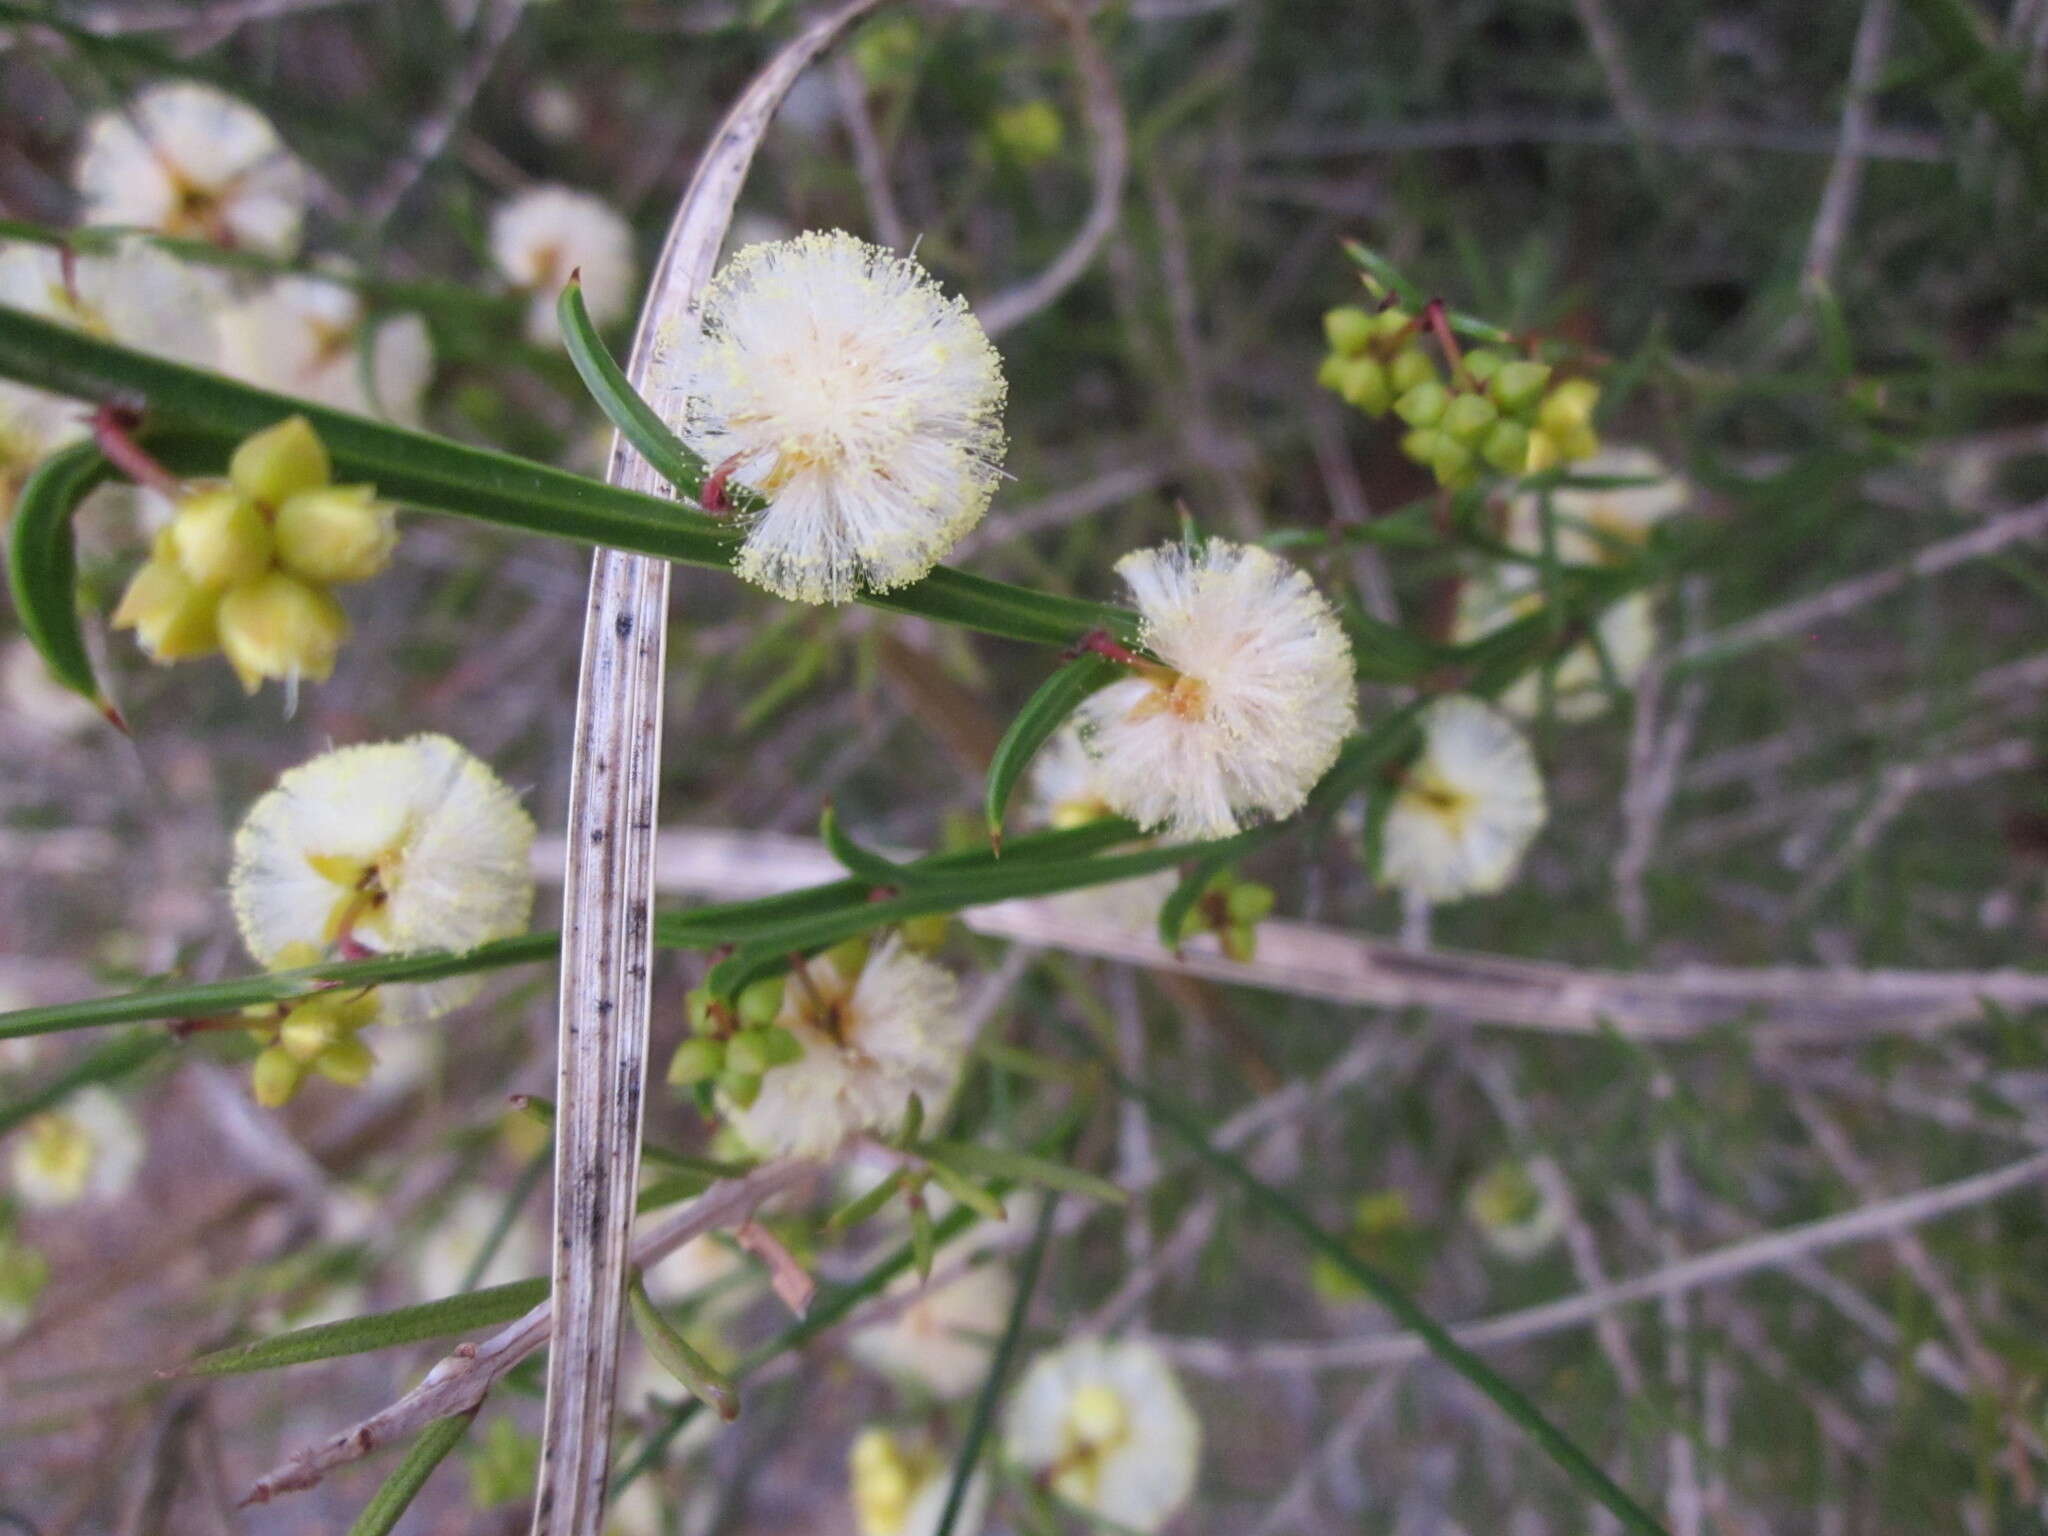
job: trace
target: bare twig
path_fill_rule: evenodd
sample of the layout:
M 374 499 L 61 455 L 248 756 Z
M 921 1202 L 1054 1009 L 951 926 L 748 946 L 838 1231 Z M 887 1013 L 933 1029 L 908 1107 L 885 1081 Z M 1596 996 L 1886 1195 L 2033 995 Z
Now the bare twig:
M 440 102 L 432 114 L 415 127 L 406 152 L 392 165 L 382 182 L 361 198 L 360 218 L 372 228 L 385 224 L 421 177 L 442 154 L 474 102 L 524 13 L 525 0 L 490 0 L 478 24 L 475 38 L 459 68 L 450 76 Z
M 1850 226 L 1861 185 L 1866 143 L 1874 127 L 1875 90 L 1886 64 L 1894 0 L 1866 0 L 1854 42 L 1841 124 L 1840 145 L 1823 190 L 1802 268 L 1802 281 L 1810 289 L 1830 281 Z
M 868 108 L 866 80 L 856 60 L 842 54 L 829 66 L 841 118 L 854 154 L 855 169 L 866 201 L 871 227 L 878 243 L 894 249 L 903 249 L 908 239 L 908 230 L 890 184 L 886 157 Z
M 1058 13 L 1067 32 L 1093 142 L 1093 190 L 1087 215 L 1071 241 L 1043 272 L 976 305 L 978 315 L 990 336 L 999 336 L 1050 306 L 1087 270 L 1117 220 L 1128 163 L 1128 129 L 1111 67 L 1092 32 L 1087 10 L 1079 4 L 1061 4 Z
M 461 1345 L 403 1397 L 343 1432 L 297 1453 L 253 1483 L 243 1503 L 264 1503 L 280 1494 L 313 1487 L 329 1472 L 404 1439 L 435 1420 L 475 1409 L 505 1372 L 548 1341 L 553 1326 L 553 1302 L 547 1300 L 481 1343 Z M 816 1173 L 816 1164 L 795 1160 L 766 1165 L 739 1179 L 719 1184 L 681 1210 L 650 1226 L 632 1246 L 632 1262 L 646 1268 L 704 1233 L 737 1226 L 767 1199 L 798 1187 Z

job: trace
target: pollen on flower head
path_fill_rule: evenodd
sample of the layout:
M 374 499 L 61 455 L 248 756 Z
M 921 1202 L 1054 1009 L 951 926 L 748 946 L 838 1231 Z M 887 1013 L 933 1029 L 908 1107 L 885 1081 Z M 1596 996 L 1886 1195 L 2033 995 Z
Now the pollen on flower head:
M 178 81 L 147 88 L 124 107 L 98 115 L 89 125 L 73 178 L 82 200 L 81 219 L 86 224 L 131 226 L 286 257 L 296 251 L 310 186 L 308 173 L 260 112 L 207 85 Z
M 1547 815 L 1542 779 L 1530 747 L 1509 719 L 1478 700 L 1451 696 L 1431 703 L 1422 716 L 1423 748 L 1403 774 L 1382 831 L 1381 876 L 1384 881 L 1438 902 L 1498 891 L 1508 882 Z
M 1651 483 L 1600 489 L 1561 487 L 1547 493 L 1554 528 L 1553 546 L 1558 562 L 1568 565 L 1612 565 L 1643 543 L 1655 525 L 1686 508 L 1690 493 L 1684 481 L 1672 475 L 1654 451 L 1634 446 L 1611 446 L 1571 466 L 1573 476 L 1647 481 Z M 1504 542 L 1519 552 L 1536 558 L 1544 554 L 1543 493 L 1523 491 L 1509 503 Z
M 561 340 L 556 305 L 561 289 L 579 272 L 585 306 L 594 324 L 605 325 L 628 312 L 637 271 L 631 226 L 600 197 L 560 185 L 543 183 L 499 205 L 490 224 L 490 248 L 494 262 L 513 285 L 530 296 L 526 324 L 527 338 L 538 346 L 553 346 Z
M 252 807 L 236 836 L 230 890 L 243 939 L 258 962 L 275 967 L 308 962 L 312 957 L 442 950 L 459 953 L 524 930 L 534 898 L 528 858 L 535 827 L 515 795 L 483 762 L 444 735 L 421 735 L 403 741 L 339 748 L 289 771 Z M 473 975 L 379 987 L 380 1023 L 428 1020 L 470 999 L 481 985 Z
M 1197 1478 L 1200 1427 L 1166 1359 L 1149 1343 L 1081 1338 L 1036 1358 L 1014 1392 L 1006 1424 L 1006 1448 L 1011 1461 L 1042 1478 L 1055 1494 L 1122 1527 L 1144 1532 L 1157 1531 L 1188 1500 Z
M 1234 834 L 1248 817 L 1291 815 L 1331 766 L 1358 716 L 1350 646 L 1333 610 L 1304 573 L 1262 548 L 1211 539 L 1197 551 L 1179 543 L 1126 555 L 1117 565 L 1142 618 L 1142 643 L 1162 664 L 1093 694 L 1080 709 L 1084 742 L 1101 767 L 1101 792 L 1112 809 L 1145 827 L 1190 839 Z
M 419 424 L 422 400 L 434 367 L 431 339 L 423 317 L 409 312 L 372 321 L 358 292 L 346 284 L 320 277 L 292 275 L 278 278 L 242 301 L 223 307 L 218 316 L 222 370 L 252 384 L 340 410 L 382 417 L 404 425 Z
M 794 969 L 786 985 L 776 1024 L 794 1035 L 804 1054 L 766 1072 L 753 1103 L 743 1106 L 724 1096 L 721 1102 L 735 1131 L 748 1145 L 764 1155 L 814 1157 L 830 1154 L 851 1136 L 865 1131 L 893 1131 L 902 1123 L 914 1094 L 933 1115 L 951 1098 L 969 1043 L 954 976 L 942 967 L 914 953 L 894 935 L 875 947 L 857 973 L 849 978 L 834 959 L 820 956 Z
M 860 1536 L 935 1536 L 948 1502 L 952 1480 L 952 1461 L 927 1435 L 872 1426 L 862 1430 L 853 1441 L 848 1454 L 849 1495 Z M 987 1474 L 977 1471 L 970 1480 L 951 1529 L 963 1536 L 972 1536 L 981 1529 L 989 1492 Z
M 103 1203 L 119 1199 L 133 1184 L 146 1152 L 142 1129 L 133 1114 L 110 1090 L 90 1085 L 70 1096 L 61 1106 L 31 1117 L 16 1133 L 10 1166 L 13 1188 L 25 1207 L 50 1210 L 82 1202 Z
M 983 514 L 994 492 L 1006 443 L 1000 419 L 1006 391 L 998 354 L 963 299 L 945 297 L 920 263 L 837 231 L 744 248 L 708 287 L 696 311 L 659 338 L 656 402 L 692 449 L 767 502 L 748 530 L 735 567 L 742 577 L 790 600 L 814 603 L 848 602 L 861 586 L 882 592 L 922 578 Z

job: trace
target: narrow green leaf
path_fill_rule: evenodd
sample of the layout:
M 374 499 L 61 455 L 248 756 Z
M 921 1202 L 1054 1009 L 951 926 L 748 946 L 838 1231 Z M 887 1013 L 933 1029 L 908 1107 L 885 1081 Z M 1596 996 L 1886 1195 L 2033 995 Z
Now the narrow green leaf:
M 1180 881 L 1162 904 L 1156 925 L 1160 942 L 1178 954 L 1182 945 L 1185 925 L 1217 874 L 1227 867 L 1230 861 L 1227 857 L 1210 856 L 1197 860 L 1184 871 Z
M 517 1318 L 548 1297 L 549 1280 L 535 1278 L 482 1289 L 404 1308 L 299 1329 L 199 1356 L 171 1374 L 183 1376 L 209 1377 L 258 1372 L 399 1346 L 507 1323 Z
M 829 852 L 856 880 L 869 887 L 899 888 L 906 880 L 906 870 L 892 861 L 862 847 L 846 834 L 838 819 L 835 806 L 828 802 L 823 809 L 820 819 L 820 837 Z
M 1058 1200 L 1056 1194 L 1046 1199 L 1039 1213 L 1032 1241 L 1024 1259 L 1016 1293 L 1004 1330 L 977 1398 L 953 1468 L 947 1497 L 933 1536 L 950 1536 L 987 1438 L 993 1428 L 1003 1386 L 1023 1335 L 1029 1308 L 1040 1279 Z
M 825 1224 L 826 1230 L 835 1232 L 860 1225 L 879 1212 L 900 1189 L 903 1181 L 903 1174 L 898 1170 L 887 1175 L 872 1188 L 830 1216 Z
M 1006 809 L 1015 787 L 1041 746 L 1056 732 L 1083 700 L 1121 675 L 1122 669 L 1107 657 L 1089 651 L 1057 670 L 1038 688 L 1009 725 L 997 747 L 988 772 L 985 800 L 988 833 L 992 843 L 1000 845 Z
M 642 1214 L 697 1197 L 718 1181 L 714 1178 L 694 1171 L 682 1171 L 649 1181 L 638 1193 L 635 1213 Z
M 707 469 L 702 459 L 684 444 L 636 390 L 611 355 L 589 317 L 579 282 L 572 281 L 564 288 L 556 305 L 566 352 L 583 383 L 608 420 L 664 479 L 692 498 L 699 496 Z
M 404 1458 L 349 1529 L 349 1536 L 388 1536 L 436 1469 L 463 1439 L 475 1418 L 475 1410 L 432 1422 L 416 1437 Z
M 936 1251 L 933 1223 L 924 1201 L 914 1198 L 909 1206 L 912 1255 L 914 1266 L 921 1283 L 929 1280 Z M 974 1208 L 962 1202 L 966 1209 Z
M 2048 199 L 2048 124 L 2029 99 L 2022 73 L 2013 54 L 1993 45 L 1984 16 L 1965 0 L 1905 0 L 1905 5 L 1941 52 L 1960 66 L 1960 76 L 1976 103 L 1993 119 L 2018 152 L 2035 200 Z
M 974 1210 L 985 1219 L 995 1221 L 1005 1220 L 1006 1212 L 1000 1200 L 941 1159 L 928 1155 L 926 1166 L 933 1180 L 957 1202 Z
M 27 480 L 14 507 L 8 547 L 8 579 L 14 605 L 23 629 L 57 680 L 105 710 L 107 704 L 98 686 L 78 621 L 72 513 L 88 494 L 112 474 L 112 468 L 94 444 L 85 441 L 49 457 Z
M 30 1118 L 59 1105 L 82 1087 L 113 1082 L 131 1074 L 171 1045 L 170 1038 L 162 1034 L 139 1030 L 110 1041 L 40 1087 L 11 1102 L 0 1104 L 0 1136 L 4 1136 Z
M 1366 1290 L 1439 1359 L 1487 1396 L 1589 1495 L 1616 1516 L 1625 1528 L 1642 1536 L 1669 1536 L 1661 1525 L 1516 1388 L 1455 1339 L 1386 1274 L 1359 1258 L 1350 1246 L 1322 1229 L 1300 1206 L 1252 1172 L 1242 1161 L 1214 1143 L 1192 1111 L 1123 1073 L 1085 1031 L 1063 1024 L 1059 1026 L 1100 1061 L 1103 1072 L 1119 1091 L 1142 1105 L 1150 1117 L 1184 1143 L 1199 1158 L 1241 1188 L 1251 1200 Z
M 714 1409 L 725 1421 L 736 1419 L 740 1411 L 740 1401 L 732 1382 L 709 1363 L 660 1312 L 646 1292 L 643 1279 L 636 1268 L 628 1287 L 628 1305 L 634 1325 L 651 1356 L 698 1399 Z
M 962 1141 L 941 1140 L 924 1144 L 916 1149 L 936 1164 L 942 1163 L 984 1178 L 1005 1179 L 1044 1186 L 1108 1204 L 1119 1205 L 1129 1202 L 1125 1191 L 1100 1177 L 1044 1157 Z

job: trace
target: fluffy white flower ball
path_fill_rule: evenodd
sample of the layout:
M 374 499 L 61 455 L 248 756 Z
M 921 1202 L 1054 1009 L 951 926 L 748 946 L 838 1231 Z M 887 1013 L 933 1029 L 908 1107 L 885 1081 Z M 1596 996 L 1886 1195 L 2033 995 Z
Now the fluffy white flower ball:
M 849 1449 L 849 1494 L 860 1536 L 936 1536 L 950 1494 L 953 1462 L 927 1436 L 872 1427 L 862 1430 Z M 977 1471 L 968 1482 L 952 1528 L 958 1536 L 973 1536 L 982 1529 L 989 1493 L 987 1474 Z
M 637 271 L 631 226 L 600 197 L 561 185 L 542 184 L 517 195 L 495 209 L 488 238 L 494 262 L 515 287 L 530 294 L 526 323 L 527 338 L 538 346 L 554 346 L 561 340 L 556 305 L 561 290 L 579 270 L 584 302 L 593 322 L 601 327 L 624 315 L 631 304 Z
M 1491 1248 L 1505 1258 L 1522 1263 L 1535 1258 L 1552 1245 L 1563 1231 L 1566 1216 L 1554 1179 L 1538 1177 L 1539 1172 L 1556 1172 L 1537 1161 L 1527 1165 L 1508 1159 L 1492 1166 L 1469 1187 L 1464 1200 L 1465 1210 Z
M 346 284 L 315 277 L 289 276 L 277 279 L 253 295 L 221 310 L 218 319 L 222 370 L 255 385 L 341 410 L 417 425 L 434 366 L 430 334 L 423 318 L 416 314 L 395 315 L 370 323 L 360 295 Z
M 105 1203 L 121 1198 L 134 1184 L 146 1152 L 144 1134 L 134 1115 L 120 1099 L 103 1087 L 89 1085 L 70 1096 L 63 1105 L 33 1117 L 17 1131 L 11 1163 L 12 1186 L 23 1205 L 33 1209 L 54 1209 L 82 1202 Z
M 892 1283 L 888 1293 L 894 1299 L 913 1297 L 888 1320 L 860 1328 L 849 1337 L 848 1350 L 857 1360 L 882 1374 L 916 1385 L 938 1400 L 955 1400 L 979 1388 L 986 1376 L 994 1340 L 1003 1331 L 1016 1289 L 1007 1267 L 993 1259 L 976 1265 L 952 1279 L 928 1285 L 912 1272 Z
M 1431 703 L 1422 716 L 1423 748 L 1406 771 L 1387 814 L 1382 836 L 1381 873 L 1382 879 L 1437 903 L 1499 890 L 1508 883 L 1547 815 L 1543 783 L 1534 756 L 1518 729 L 1503 715 L 1478 700 L 1451 696 Z
M 768 502 L 750 526 L 736 564 L 739 575 L 787 599 L 812 603 L 845 603 L 863 586 L 882 592 L 921 579 L 983 514 L 994 492 L 1005 446 L 1000 413 L 1007 392 L 996 350 L 963 300 L 946 297 L 916 261 L 836 231 L 744 248 L 708 287 L 695 314 L 668 329 L 657 355 L 658 404 L 705 463 Z
M 1350 644 L 1331 607 L 1304 573 L 1264 549 L 1211 539 L 1196 552 L 1179 543 L 1126 555 L 1117 565 L 1142 618 L 1142 643 L 1164 664 L 1102 689 L 1082 705 L 1083 740 L 1101 768 L 1101 792 L 1111 808 L 1149 830 L 1192 839 L 1233 835 L 1250 816 L 1290 816 L 1331 766 L 1358 719 Z
M 286 257 L 296 251 L 310 188 L 309 174 L 260 112 L 211 87 L 190 81 L 151 86 L 121 109 L 101 114 L 90 123 L 74 174 L 84 224 L 128 226 Z
M 914 1094 L 933 1116 L 947 1103 L 959 1078 L 969 1042 L 955 978 L 941 966 L 909 950 L 894 936 L 877 945 L 850 982 L 831 958 L 817 957 L 790 974 L 776 1023 L 794 1035 L 803 1049 L 802 1057 L 767 1071 L 753 1104 L 743 1107 L 727 1099 L 724 1106 L 733 1128 L 746 1143 L 765 1156 L 821 1157 L 837 1149 L 848 1137 L 866 1131 L 894 1131 L 902 1122 Z
M 1642 544 L 1656 524 L 1687 507 L 1690 492 L 1684 481 L 1671 474 L 1655 452 L 1641 447 L 1616 445 L 1569 466 L 1573 476 L 1645 480 L 1653 483 L 1600 489 L 1559 488 L 1549 493 L 1556 559 L 1567 565 L 1612 565 L 1634 547 Z M 1504 540 L 1520 553 L 1539 557 L 1543 551 L 1542 495 L 1525 491 L 1510 502 Z
M 1056 1495 L 1120 1526 L 1142 1532 L 1155 1532 L 1188 1500 L 1196 1482 L 1201 1429 L 1166 1359 L 1150 1343 L 1082 1338 L 1036 1358 L 1013 1393 L 1006 1425 L 1006 1453 L 1016 1465 L 1041 1477 Z
M 1078 722 L 1070 722 L 1045 743 L 1030 765 L 1028 819 L 1032 825 L 1058 830 L 1077 828 L 1116 814 L 1103 788 L 1103 765 L 1087 750 Z M 1101 924 L 1122 932 L 1149 932 L 1180 877 L 1170 869 L 1105 885 L 1086 887 L 1045 898 L 1064 919 L 1083 924 Z
M 1595 625 L 1600 647 L 1587 639 L 1548 664 L 1551 714 L 1557 719 L 1576 724 L 1597 718 L 1608 709 L 1611 698 L 1607 669 L 1599 653 L 1604 650 L 1616 685 L 1626 691 L 1636 683 L 1657 648 L 1658 636 L 1653 595 L 1639 590 L 1617 600 L 1602 611 Z M 1459 644 L 1476 640 L 1541 611 L 1544 602 L 1535 571 L 1515 566 L 1468 580 L 1461 586 L 1455 636 Z M 1499 698 L 1501 707 L 1522 720 L 1538 719 L 1544 708 L 1543 668 L 1528 671 Z
M 422 735 L 399 742 L 339 748 L 289 771 L 252 807 L 237 834 L 230 890 L 244 941 L 258 962 L 271 966 L 301 964 L 328 953 L 462 952 L 524 930 L 534 898 L 528 859 L 535 826 L 513 792 L 481 761 L 446 736 Z M 381 1023 L 419 1022 L 439 1015 L 473 997 L 482 983 L 473 975 L 379 987 Z

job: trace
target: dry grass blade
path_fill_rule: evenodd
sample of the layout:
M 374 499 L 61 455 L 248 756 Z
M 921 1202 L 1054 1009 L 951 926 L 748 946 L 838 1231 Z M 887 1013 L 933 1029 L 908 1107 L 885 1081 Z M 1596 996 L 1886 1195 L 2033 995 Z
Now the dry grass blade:
M 594 1536 L 602 1518 L 618 1348 L 625 1308 L 626 1250 L 635 1197 L 650 999 L 651 926 L 668 578 L 666 563 L 605 549 L 594 558 L 582 657 L 566 839 L 559 1045 L 554 1268 L 555 1325 L 533 1531 L 551 1536 Z M 812 22 L 761 71 L 715 131 L 672 223 L 641 317 L 626 370 L 636 389 L 646 384 L 658 325 L 687 309 L 709 277 L 755 149 L 789 85 L 842 28 L 876 0 L 849 0 Z M 623 441 L 615 441 L 606 476 L 612 483 L 656 493 L 666 490 L 650 467 Z

